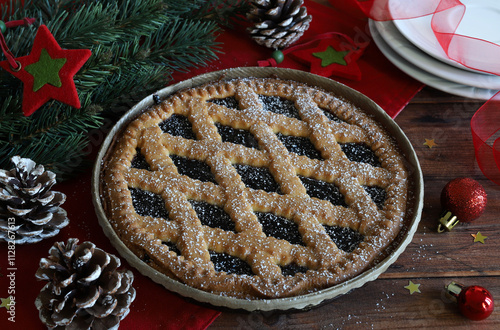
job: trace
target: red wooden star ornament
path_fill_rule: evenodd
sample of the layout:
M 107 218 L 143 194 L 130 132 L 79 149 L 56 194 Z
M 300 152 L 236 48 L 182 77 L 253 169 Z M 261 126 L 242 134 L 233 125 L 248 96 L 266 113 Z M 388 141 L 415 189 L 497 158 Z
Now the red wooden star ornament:
M 39 28 L 35 37 L 32 49 L 29 55 L 14 59 L 20 66 L 13 68 L 8 61 L 4 61 L 0 62 L 1 67 L 22 81 L 24 85 L 23 90 L 23 100 L 22 109 L 25 116 L 29 116 L 47 102 L 52 99 L 56 100 L 77 108 L 81 107 L 80 102 L 73 78 L 74 76 L 91 56 L 91 51 L 87 49 L 62 49 L 48 29 L 45 25 L 41 25 Z

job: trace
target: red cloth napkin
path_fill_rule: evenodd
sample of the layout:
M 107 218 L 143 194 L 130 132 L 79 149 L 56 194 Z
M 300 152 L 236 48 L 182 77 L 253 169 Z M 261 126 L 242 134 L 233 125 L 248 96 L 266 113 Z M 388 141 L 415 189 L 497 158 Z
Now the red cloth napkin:
M 37 282 L 34 277 L 40 258 L 47 257 L 49 248 L 57 241 L 65 241 L 72 237 L 78 238 L 80 242 L 91 241 L 104 250 L 119 256 L 103 233 L 98 223 L 91 198 L 90 179 L 90 169 L 74 180 L 55 185 L 54 189 L 66 193 L 67 201 L 63 206 L 68 213 L 70 224 L 55 237 L 32 245 L 15 247 L 15 294 L 15 323 L 9 322 L 6 309 L 0 307 L 0 325 L 13 329 L 45 329 L 38 317 L 34 302 L 44 283 Z M 299 42 L 313 38 L 318 34 L 328 32 L 339 32 L 350 36 L 357 43 L 370 43 L 358 63 L 362 74 L 361 80 L 355 81 L 343 78 L 331 77 L 361 92 L 374 100 L 392 117 L 396 116 L 423 85 L 400 71 L 385 58 L 371 41 L 366 20 L 347 15 L 348 11 L 338 11 L 307 0 L 305 4 L 313 18 L 310 28 Z M 122 260 L 122 266 L 132 270 L 135 275 L 134 287 L 137 291 L 137 296 L 131 307 L 131 312 L 121 323 L 122 329 L 204 329 L 219 315 L 218 311 L 200 306 L 170 292 L 140 274 Z M 220 60 L 212 62 L 208 66 L 186 73 L 174 75 L 175 82 L 206 72 L 243 66 L 257 66 L 258 61 L 267 59 L 270 55 L 270 50 L 260 46 L 247 37 L 243 26 L 221 33 L 219 38 L 225 53 L 220 56 Z M 0 298 L 7 298 L 10 284 L 8 260 L 8 248 L 6 244 L 0 244 L 0 288 Z M 279 66 L 289 68 L 308 70 L 306 66 L 287 57 Z M 93 142 L 90 146 L 93 155 L 104 137 L 103 133 L 92 137 Z M 343 3 L 343 9 L 352 7 L 347 3 Z

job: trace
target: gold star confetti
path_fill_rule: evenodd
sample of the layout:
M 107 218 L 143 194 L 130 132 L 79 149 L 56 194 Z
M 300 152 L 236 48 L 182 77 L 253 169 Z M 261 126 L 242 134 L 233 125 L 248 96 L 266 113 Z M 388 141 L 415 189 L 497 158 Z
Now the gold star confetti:
M 420 284 L 416 284 L 414 283 L 410 280 L 408 285 L 404 287 L 404 288 L 409 290 L 410 294 L 412 294 L 416 292 L 419 293 L 421 293 L 419 289 Z
M 10 296 L 6 298 L 0 298 L 1 300 L 0 308 L 3 307 L 7 308 L 5 309 L 9 309 L 9 308 L 11 304 L 11 300 Z
M 477 232 L 477 234 L 471 234 L 471 235 L 474 239 L 474 243 L 476 242 L 480 242 L 484 244 L 486 242 L 484 241 L 487 237 L 488 236 L 484 236 L 480 233 L 482 232 Z
M 426 142 L 422 144 L 428 146 L 430 150 L 433 147 L 437 146 L 437 143 L 435 143 L 434 139 L 425 139 Z

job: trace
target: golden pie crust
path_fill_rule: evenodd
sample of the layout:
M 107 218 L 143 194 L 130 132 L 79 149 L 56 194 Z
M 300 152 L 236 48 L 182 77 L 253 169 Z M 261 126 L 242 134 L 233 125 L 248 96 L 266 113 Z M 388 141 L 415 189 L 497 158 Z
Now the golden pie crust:
M 135 254 L 156 270 L 188 286 L 218 295 L 249 299 L 270 299 L 297 296 L 327 288 L 352 278 L 383 258 L 408 217 L 409 181 L 405 161 L 396 144 L 383 127 L 349 101 L 325 91 L 299 82 L 269 78 L 243 78 L 218 81 L 179 91 L 135 118 L 117 137 L 105 158 L 101 173 L 101 200 L 107 218 L 121 241 Z M 265 234 L 255 212 L 269 212 L 293 221 L 297 226 L 304 245 L 294 244 Z M 232 164 L 245 164 L 258 167 L 267 167 L 280 187 L 281 194 L 248 188 Z M 204 201 L 223 208 L 235 225 L 235 232 L 203 225 L 189 200 Z M 162 196 L 170 219 L 139 215 L 134 208 L 131 193 L 133 187 Z M 346 206 L 337 205 L 308 195 L 298 175 L 336 184 L 345 199 Z M 201 181 L 179 173 L 171 158 L 172 154 L 208 163 L 217 183 Z M 352 252 L 341 251 L 326 232 L 324 225 L 350 228 L 365 237 Z M 215 271 L 209 251 L 227 254 L 240 259 L 250 266 L 254 276 Z M 277 133 L 309 138 L 323 159 L 312 159 L 288 151 L 277 137 Z M 223 141 L 214 123 L 250 131 L 259 143 L 259 149 Z M 369 146 L 380 162 L 379 167 L 349 160 L 338 143 L 363 143 Z M 187 116 L 197 139 L 188 139 L 163 132 L 159 125 L 173 114 Z M 301 119 L 264 110 L 258 95 L 276 96 L 293 101 Z M 377 206 L 362 186 L 376 186 L 385 189 L 386 198 L 382 208 Z M 130 165 L 139 148 L 151 170 L 134 168 Z M 234 109 L 208 101 L 233 97 L 238 101 L 239 109 Z M 308 269 L 292 276 L 284 275 L 280 267 L 294 264 Z M 325 116 L 324 109 L 342 120 L 334 121 Z M 165 242 L 173 243 L 182 254 L 177 254 Z

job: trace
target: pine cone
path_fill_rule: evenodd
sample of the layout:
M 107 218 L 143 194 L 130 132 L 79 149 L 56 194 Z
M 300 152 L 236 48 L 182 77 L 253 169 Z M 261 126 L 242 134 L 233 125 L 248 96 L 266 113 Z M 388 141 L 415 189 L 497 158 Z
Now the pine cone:
M 130 305 L 135 298 L 135 290 L 132 286 L 134 277 L 131 271 L 117 270 L 120 265 L 120 261 L 116 256 L 109 254 L 98 248 L 92 242 L 87 242 L 77 245 L 79 239 L 71 238 L 66 244 L 58 241 L 49 251 L 50 257 L 41 259 L 39 268 L 36 273 L 36 279 L 49 281 L 40 292 L 35 302 L 41 320 L 50 329 L 54 328 L 79 329 L 117 329 L 121 320 L 128 314 Z
M 66 197 L 63 193 L 50 190 L 56 182 L 56 175 L 50 171 L 45 171 L 43 165 L 38 165 L 30 159 L 14 156 L 11 160 L 16 167 L 8 171 L 0 169 L 0 241 L 13 241 L 17 244 L 34 243 L 48 237 L 55 236 L 65 226 L 69 223 L 66 211 L 59 206 L 66 201 Z
M 304 0 L 253 0 L 251 3 L 251 8 L 246 18 L 255 24 L 247 29 L 253 39 L 259 44 L 272 49 L 282 49 L 298 40 L 309 27 L 312 17 L 311 15 L 307 15 L 307 9 L 303 5 Z

